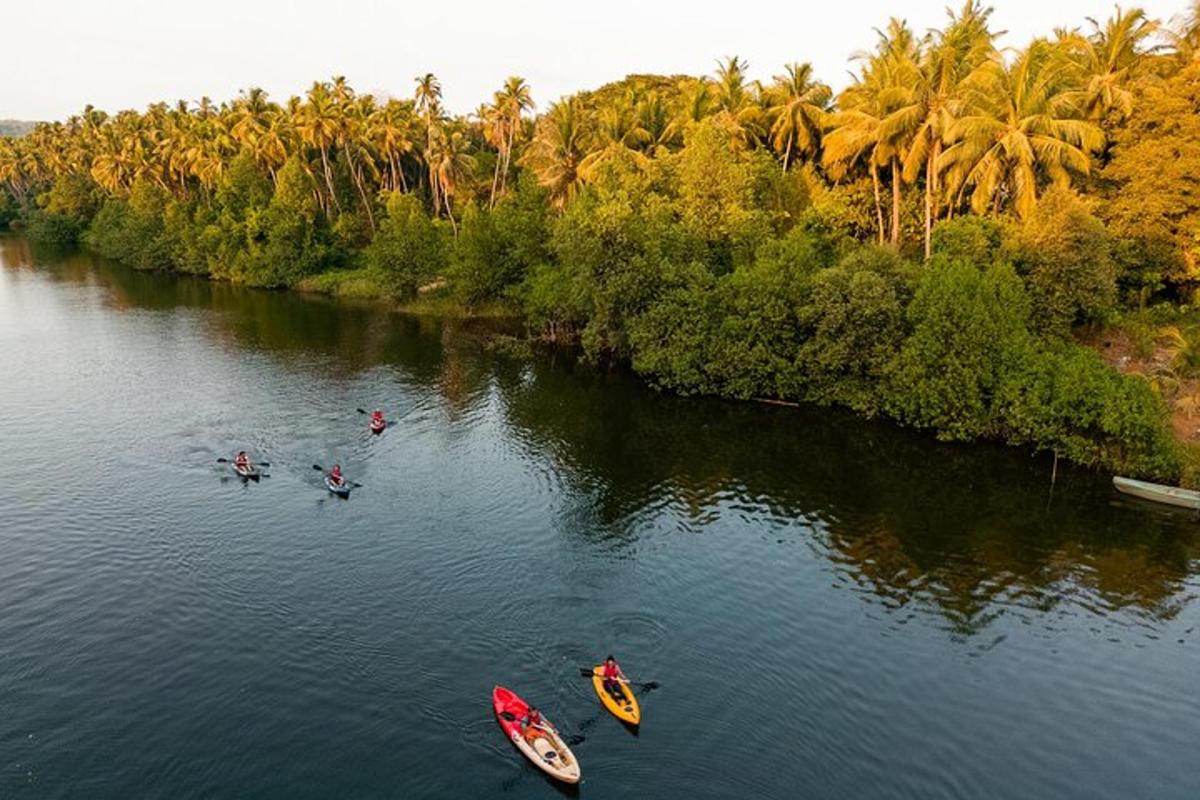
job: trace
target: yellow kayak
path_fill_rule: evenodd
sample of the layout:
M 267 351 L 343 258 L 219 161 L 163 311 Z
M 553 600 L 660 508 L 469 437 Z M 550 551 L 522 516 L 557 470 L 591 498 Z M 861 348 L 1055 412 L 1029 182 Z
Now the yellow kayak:
M 623 699 L 617 700 L 604 686 L 604 681 L 601 674 L 603 665 L 593 666 L 592 679 L 593 686 L 597 695 L 606 709 L 623 722 L 635 726 L 640 724 L 640 709 L 637 700 L 628 684 L 623 683 L 619 684 Z

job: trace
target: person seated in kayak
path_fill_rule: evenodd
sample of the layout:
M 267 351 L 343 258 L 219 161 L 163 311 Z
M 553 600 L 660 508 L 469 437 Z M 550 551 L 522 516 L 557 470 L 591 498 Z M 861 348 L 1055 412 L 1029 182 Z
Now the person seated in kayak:
M 383 412 L 379 410 L 372 411 L 371 424 L 376 427 L 382 427 L 385 423 Z
M 247 470 L 250 466 L 250 462 L 248 456 L 245 451 L 239 451 L 234 460 L 234 466 L 240 470 Z
M 340 465 L 335 464 L 331 470 L 328 477 L 335 486 L 340 486 L 344 484 L 345 480 L 341 470 Z
M 614 698 L 623 699 L 624 693 L 621 685 L 625 682 L 624 676 L 619 666 L 612 655 L 609 654 L 601 668 L 601 675 L 603 679 L 603 686 Z
M 523 727 L 522 730 L 523 735 L 528 739 L 546 735 L 547 727 L 542 718 L 537 708 L 530 706 L 527 711 L 527 715 L 521 721 Z

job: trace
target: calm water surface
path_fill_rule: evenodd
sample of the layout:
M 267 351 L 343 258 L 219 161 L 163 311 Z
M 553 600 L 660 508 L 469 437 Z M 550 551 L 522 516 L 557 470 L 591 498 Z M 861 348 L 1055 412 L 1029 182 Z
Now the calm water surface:
M 490 688 L 502 682 L 540 705 L 565 733 L 585 737 L 577 747 L 586 798 L 1200 798 L 1200 523 L 1192 516 L 1121 500 L 1099 474 L 1062 470 L 1051 496 L 1047 458 L 991 447 L 960 448 L 836 412 L 678 399 L 550 356 L 526 362 L 488 353 L 472 326 L 415 319 L 313 299 L 132 272 L 84 254 L 43 253 L 14 238 L 0 241 L 0 444 L 7 480 L 0 504 L 0 798 L 277 798 L 556 797 L 561 793 L 506 742 L 490 713 Z M 662 684 L 643 697 L 644 725 L 636 737 L 602 712 L 576 668 L 614 651 L 632 676 Z M 240 446 L 273 463 L 269 479 L 246 485 L 214 462 Z M 311 465 L 338 461 L 362 486 L 347 502 L 328 497 Z M 357 406 L 408 415 L 381 437 L 370 437 Z

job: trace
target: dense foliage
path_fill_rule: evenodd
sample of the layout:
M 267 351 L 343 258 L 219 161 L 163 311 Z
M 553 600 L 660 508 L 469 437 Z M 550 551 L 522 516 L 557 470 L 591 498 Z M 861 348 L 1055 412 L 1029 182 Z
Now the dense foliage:
M 969 0 L 939 29 L 920 36 L 896 18 L 879 30 L 874 49 L 859 58 L 854 82 L 836 97 L 806 64 L 789 64 L 768 83 L 751 80 L 741 58 L 724 59 L 713 77 L 638 75 L 553 103 L 536 118 L 530 87 L 513 77 L 470 117 L 449 116 L 435 75 L 419 76 L 412 100 L 378 100 L 335 77 L 280 105 L 255 88 L 228 103 L 161 104 L 111 115 L 90 107 L 66 121 L 39 125 L 22 138 L 0 138 L 0 224 L 20 225 L 36 239 L 77 240 L 140 268 L 172 269 L 261 287 L 355 285 L 402 301 L 439 288 L 467 306 L 505 302 L 544 338 L 579 343 L 587 357 L 623 359 L 658 384 L 681 392 L 815 401 L 890 417 L 950 439 L 997 438 L 1128 471 L 1169 476 L 1180 469 L 1163 402 L 1149 381 L 1119 374 L 1072 340 L 1075 331 L 1154 295 L 1188 300 L 1200 277 L 1200 6 L 1168 26 L 1130 9 L 1007 51 L 989 26 L 990 9 Z

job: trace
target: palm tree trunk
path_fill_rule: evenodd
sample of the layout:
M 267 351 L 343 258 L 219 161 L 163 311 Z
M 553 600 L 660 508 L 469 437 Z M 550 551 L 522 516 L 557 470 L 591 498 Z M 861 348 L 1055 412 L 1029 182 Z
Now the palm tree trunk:
M 892 207 L 891 212 L 892 216 L 891 243 L 895 245 L 899 245 L 901 217 L 900 211 L 901 201 L 901 172 L 898 158 L 893 156 L 891 162 L 892 196 Z
M 434 172 L 431 164 L 428 165 L 430 187 L 432 204 L 435 217 L 439 215 L 440 211 L 441 202 L 439 190 L 439 182 Z
M 333 185 L 331 168 L 328 159 L 326 148 L 323 145 L 320 150 L 325 181 L 333 204 L 339 214 L 341 213 L 341 208 Z
M 368 217 L 368 222 L 373 234 L 376 230 L 376 226 L 373 217 L 373 212 L 370 200 L 368 199 L 361 170 L 356 170 L 352 173 L 355 175 L 355 180 Z
M 366 193 L 361 173 L 354 163 L 347 141 L 343 139 L 343 151 L 347 160 L 347 165 L 361 198 L 368 217 L 369 225 L 373 234 L 376 230 L 371 205 Z
M 501 180 L 501 193 L 507 192 L 507 175 L 510 169 L 511 161 L 511 154 L 513 150 L 515 139 L 515 133 L 520 124 L 519 114 L 516 119 L 510 121 L 508 128 L 508 137 L 504 155 L 504 163 Z
M 870 161 L 870 173 L 872 181 L 875 207 L 878 231 L 878 241 L 881 246 L 884 242 L 885 232 L 879 182 L 878 169 L 873 159 Z M 786 171 L 786 153 L 784 169 Z
M 926 170 L 925 205 L 925 231 L 924 254 L 927 261 L 931 254 L 931 235 L 936 211 L 934 206 L 937 187 L 937 159 L 940 152 L 940 142 L 935 140 L 931 148 Z
M 453 235 L 457 240 L 458 232 L 457 224 L 451 207 L 451 202 L 449 196 L 445 196 L 445 203 L 447 215 L 452 225 Z
M 787 173 L 793 142 L 794 133 L 789 133 L 787 144 L 784 155 L 783 164 L 783 172 Z M 877 184 L 875 188 L 877 209 L 878 211 L 878 187 Z M 875 177 L 874 172 L 875 168 L 873 164 L 872 167 L 873 177 Z
M 494 207 L 497 192 L 500 178 L 500 171 L 503 160 L 503 152 L 498 150 L 497 158 L 494 169 L 493 178 L 489 200 L 489 208 Z

